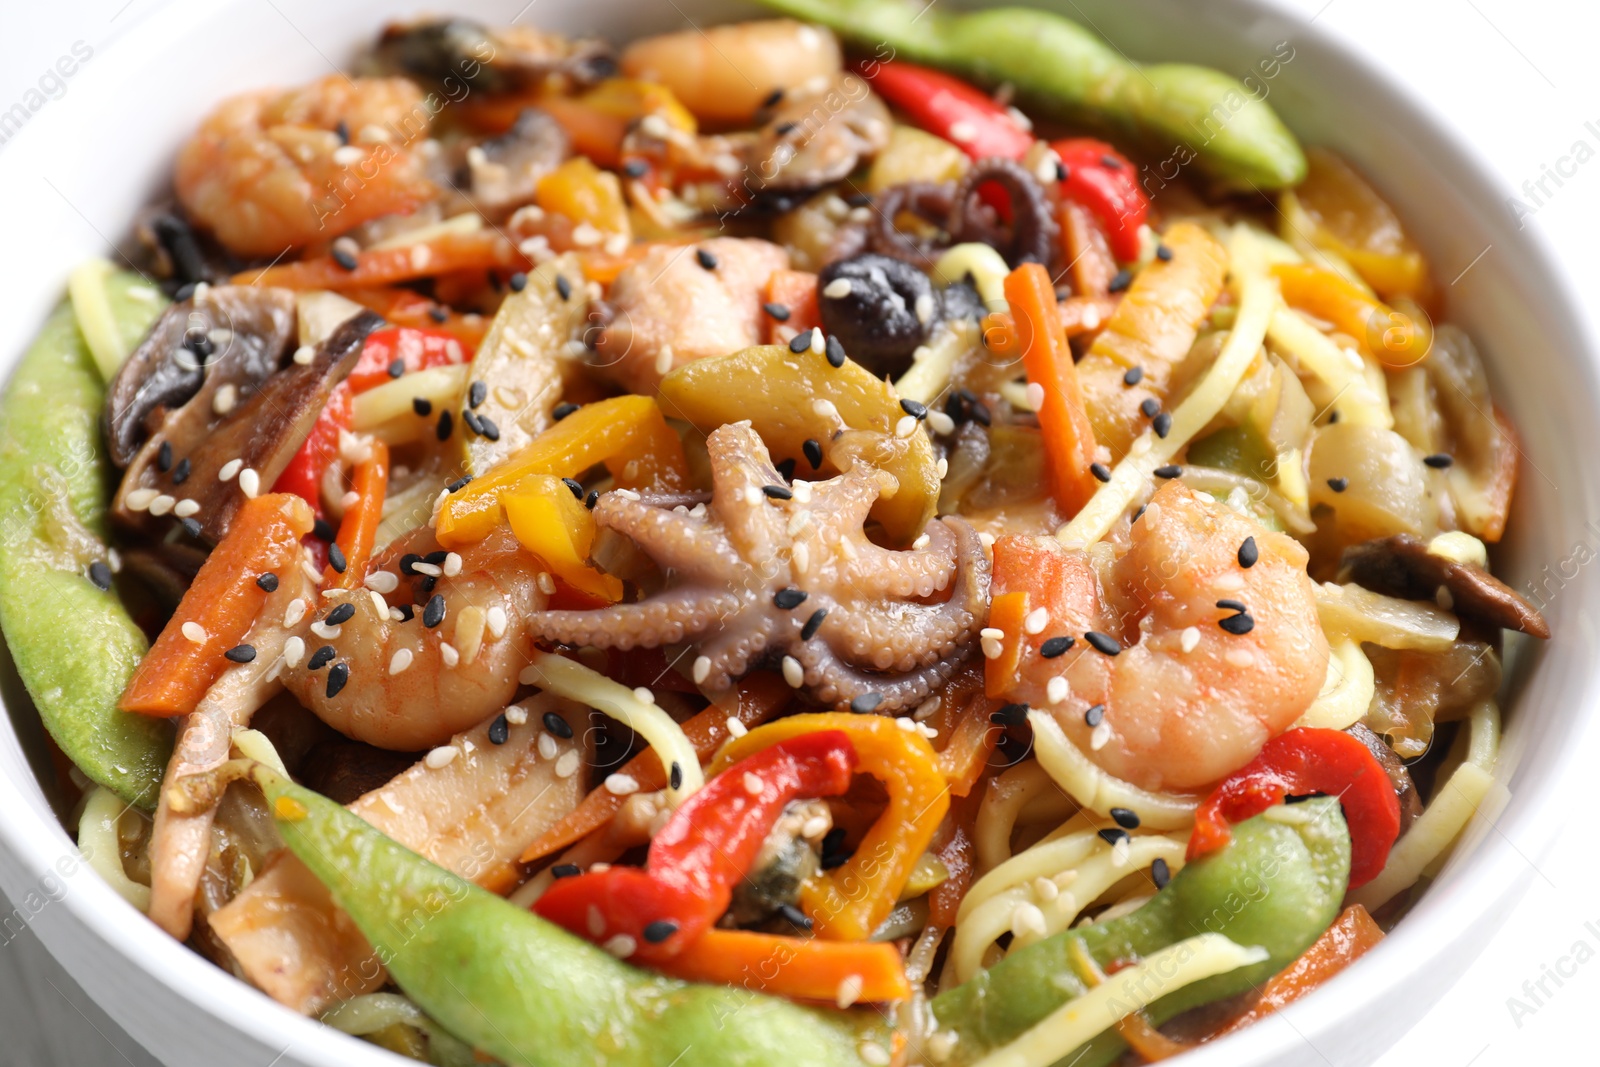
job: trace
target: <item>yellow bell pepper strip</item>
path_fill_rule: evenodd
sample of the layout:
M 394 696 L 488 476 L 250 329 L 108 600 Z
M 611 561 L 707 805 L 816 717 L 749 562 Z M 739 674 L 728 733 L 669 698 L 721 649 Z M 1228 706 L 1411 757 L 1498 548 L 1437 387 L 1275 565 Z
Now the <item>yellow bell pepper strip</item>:
M 549 97 L 538 100 L 537 106 L 551 114 L 570 136 L 577 159 L 587 157 L 605 168 L 620 166 L 622 144 L 628 129 L 646 116 L 658 116 L 672 128 L 691 135 L 698 131 L 695 118 L 666 86 L 653 82 L 617 78 L 604 81 L 577 97 Z M 506 128 L 516 117 L 512 114 Z
M 1424 255 L 1405 231 L 1398 216 L 1364 177 L 1340 157 L 1322 147 L 1307 150 L 1308 171 L 1305 179 L 1297 188 L 1282 195 L 1283 232 L 1286 240 L 1305 239 L 1314 247 L 1341 257 L 1386 301 L 1404 295 L 1426 303 L 1432 287 Z
M 330 289 L 335 291 L 386 285 L 470 269 L 526 270 L 530 263 L 509 239 L 496 232 L 446 234 L 417 244 L 371 249 L 354 254 L 355 266 L 347 269 L 330 255 L 240 272 L 231 279 L 233 284 L 270 286 L 301 290 Z
M 443 548 L 456 548 L 481 540 L 505 519 L 501 495 L 517 492 L 524 477 L 536 475 L 575 477 L 598 463 L 605 463 L 620 488 L 683 491 L 689 487 L 688 467 L 681 441 L 666 423 L 654 399 L 629 394 L 586 405 L 555 424 L 514 455 L 477 478 L 447 499 L 438 516 L 436 535 Z
M 181 716 L 192 711 L 214 681 L 230 664 L 229 652 L 236 654 L 269 593 L 258 578 L 300 564 L 300 539 L 311 532 L 314 524 L 311 509 L 300 497 L 287 493 L 264 495 L 244 502 L 229 531 L 203 563 L 172 617 L 132 676 L 118 706 L 124 711 L 162 717 Z
M 806 883 L 801 890 L 801 907 L 812 920 L 816 936 L 831 940 L 867 940 L 894 907 L 919 858 L 927 849 L 950 804 L 950 794 L 936 754 L 922 734 L 903 730 L 890 718 L 834 712 L 796 715 L 767 724 L 727 743 L 710 766 L 713 774 L 769 746 L 813 732 L 839 730 L 849 736 L 858 757 L 858 771 L 880 779 L 888 793 L 888 804 L 845 864 Z
M 554 575 L 580 591 L 613 603 L 621 599 L 623 588 L 620 580 L 599 570 L 587 563 L 597 529 L 592 514 L 575 495 L 567 483 L 553 475 L 529 475 L 519 482 L 515 490 L 504 495 L 502 501 L 510 525 L 519 542 L 542 561 Z
M 1095 461 L 1095 438 L 1085 407 L 1072 351 L 1067 343 L 1050 274 L 1043 265 L 1028 262 L 1010 273 L 1005 280 L 1005 295 L 1016 323 L 1029 382 L 1043 388 L 1043 400 L 1037 413 L 1042 433 L 1054 501 L 1067 517 L 1075 515 L 1101 484 L 1090 469 Z
M 1290 306 L 1331 323 L 1339 330 L 1354 338 L 1388 370 L 1401 370 L 1419 363 L 1426 358 L 1432 345 L 1432 327 L 1423 317 L 1404 313 L 1370 296 L 1349 280 L 1329 269 L 1304 263 L 1280 264 L 1272 267 L 1284 300 Z
M 352 478 L 352 491 L 358 495 L 357 501 L 344 512 L 335 542 L 344 563 L 343 569 L 334 567 L 332 552 L 329 565 L 323 572 L 323 585 L 327 588 L 355 589 L 362 585 L 367 565 L 375 545 L 387 489 L 390 465 L 389 448 L 381 441 L 373 439 L 370 444 L 370 456 L 356 466 Z
M 881 1003 L 909 999 L 911 988 L 900 952 L 891 942 L 844 943 L 767 934 L 751 931 L 711 928 L 677 955 L 655 965 L 661 972 L 686 980 L 727 985 L 803 1000 L 834 1002 L 846 980 L 860 980 L 856 1003 Z
M 586 157 L 579 155 L 570 159 L 539 180 L 536 189 L 536 204 L 546 211 L 564 215 L 575 223 L 588 223 L 604 233 L 631 236 L 629 218 L 619 179 L 616 175 L 599 169 Z

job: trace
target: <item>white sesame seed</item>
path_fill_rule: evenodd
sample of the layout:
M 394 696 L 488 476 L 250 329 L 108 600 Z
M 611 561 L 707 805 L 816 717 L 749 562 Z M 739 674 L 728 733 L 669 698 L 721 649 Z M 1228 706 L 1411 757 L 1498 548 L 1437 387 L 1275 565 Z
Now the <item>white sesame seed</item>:
M 204 645 L 208 639 L 207 631 L 199 624 L 191 620 L 182 624 L 181 633 L 186 639 L 197 645 Z
M 743 775 L 742 783 L 746 792 L 753 796 L 760 796 L 764 790 L 764 786 L 760 778 L 752 772 L 746 771 Z
M 790 486 L 793 499 L 796 503 L 804 504 L 812 502 L 813 497 L 813 488 L 810 482 L 802 480 L 796 480 Z
M 220 481 L 225 482 L 232 480 L 235 475 L 238 474 L 243 465 L 242 459 L 233 459 L 222 465 L 218 472 L 218 477 Z
M 1041 936 L 1047 931 L 1045 918 L 1039 906 L 1023 901 L 1017 903 L 1012 910 L 1010 928 L 1014 937 L 1024 937 L 1030 934 Z
M 244 468 L 238 474 L 238 483 L 240 488 L 248 498 L 255 498 L 260 490 L 260 475 L 252 468 Z
M 587 927 L 591 937 L 598 937 L 605 932 L 606 926 L 604 917 L 598 906 L 591 904 L 587 909 L 586 913 Z
M 1041 876 L 1034 879 L 1031 884 L 1036 897 L 1043 902 L 1050 902 L 1056 900 L 1060 893 L 1060 887 L 1049 878 Z
M 338 625 L 330 626 L 319 620 L 312 623 L 309 628 L 314 635 L 327 640 L 333 640 L 339 636 L 341 629 Z
M 225 383 L 216 390 L 213 397 L 213 410 L 218 415 L 227 415 L 235 408 L 238 399 L 237 388 L 233 383 Z
M 555 738 L 547 732 L 540 734 L 537 745 L 540 756 L 546 759 L 554 759 L 558 754 L 559 748 Z
M 943 1063 L 948 1061 L 953 1053 L 957 1042 L 956 1035 L 942 1031 L 937 1031 L 927 1036 L 924 1043 L 924 1048 L 933 1063 Z M 882 1063 L 888 1063 L 886 1054 Z M 878 1046 L 869 1046 L 875 1048 Z
M 1030 382 L 1026 388 L 1026 399 L 1029 407 L 1036 412 L 1042 408 L 1045 398 L 1045 391 L 1043 385 L 1037 382 Z
M 369 590 L 368 593 L 376 614 L 378 618 L 384 618 L 388 613 L 388 605 L 383 596 L 373 590 Z
M 442 566 L 442 572 L 444 576 L 449 577 L 457 576 L 461 571 L 463 563 L 462 558 L 458 553 L 452 552 L 448 552 Z
M 439 577 L 442 573 L 441 566 L 418 561 L 412 563 L 412 569 L 417 573 L 433 577 Z
M 734 716 L 730 716 L 725 723 L 730 736 L 736 738 L 745 736 L 748 732 L 748 730 L 741 720 Z
M 106 557 L 109 568 L 114 574 L 120 573 L 122 569 L 122 558 L 117 549 L 113 548 L 108 548 Z
M 809 570 L 809 547 L 804 543 L 795 543 L 791 550 L 791 566 L 796 575 L 802 576 Z
M 503 606 L 496 604 L 487 609 L 485 617 L 487 628 L 492 638 L 498 639 L 505 635 L 508 623 L 507 614 Z
M 763 501 L 764 495 L 760 488 L 755 486 L 747 486 L 744 493 L 746 502 L 752 506 L 759 506 Z
M 785 655 L 782 661 L 782 673 L 787 684 L 793 688 L 800 688 L 804 683 L 804 668 L 794 656 Z
M 1047 700 L 1051 705 L 1063 703 L 1071 693 L 1068 681 L 1065 676 L 1057 676 L 1048 680 L 1046 688 Z
M 637 792 L 640 787 L 639 782 L 631 775 L 620 773 L 613 773 L 606 778 L 604 784 L 607 791 L 616 796 L 627 796 Z
M 710 658 L 704 655 L 700 655 L 695 660 L 692 667 L 692 678 L 696 685 L 703 684 L 711 671 L 712 665 Z
M 459 754 L 459 750 L 452 745 L 443 745 L 430 750 L 423 761 L 429 769 L 441 769 L 455 760 Z
M 827 298 L 834 299 L 842 299 L 849 296 L 852 290 L 852 283 L 850 278 L 840 277 L 829 282 L 822 290 L 822 295 Z
M 1024 631 L 1030 635 L 1036 635 L 1043 632 L 1048 625 L 1050 620 L 1048 608 L 1040 607 L 1030 612 L 1024 619 Z
M 800 829 L 800 836 L 805 839 L 817 839 L 823 837 L 831 827 L 831 818 L 825 814 L 814 816 L 803 823 Z
M 849 975 L 840 981 L 837 989 L 836 1000 L 837 1007 L 842 1010 L 849 1008 L 858 1001 L 864 987 L 864 979 L 859 975 Z
M 955 428 L 954 420 L 945 412 L 937 410 L 930 410 L 927 417 L 929 425 L 933 432 L 941 436 L 947 435 L 953 432 Z
M 967 121 L 958 121 L 949 125 L 948 132 L 949 139 L 958 144 L 972 142 L 977 136 L 977 129 L 974 123 Z
M 1239 669 L 1247 669 L 1255 663 L 1255 655 L 1247 649 L 1239 648 L 1230 648 L 1225 655 L 1225 660 L 1229 665 Z
M 1129 855 L 1131 848 L 1131 838 L 1124 837 L 1119 839 L 1112 847 L 1111 854 L 1111 861 L 1113 866 L 1119 868 L 1126 866 L 1129 861 Z
M 1201 637 L 1199 629 L 1193 625 L 1182 630 L 1180 641 L 1180 648 L 1185 653 L 1192 652 L 1197 646 Z
M 916 729 L 923 737 L 931 740 L 939 736 L 938 730 L 924 723 L 916 723 Z
M 190 517 L 198 513 L 200 509 L 200 503 L 190 498 L 185 498 L 177 501 L 173 508 L 173 514 L 180 518 Z
M 1108 743 L 1111 737 L 1111 728 L 1109 723 L 1103 720 L 1091 730 L 1090 745 L 1092 750 L 1099 751 Z
M 558 777 L 563 779 L 571 777 L 577 772 L 581 761 L 579 754 L 575 749 L 570 749 L 561 755 L 556 764 L 556 773 Z
M 633 696 L 642 703 L 649 704 L 654 704 L 655 700 L 654 693 L 647 687 L 641 686 L 633 689 Z
M 303 345 L 297 348 L 293 356 L 293 362 L 299 365 L 309 365 L 312 361 L 316 352 L 313 347 L 309 345 Z
M 310 559 L 306 558 L 301 560 L 301 565 L 302 573 L 306 575 L 311 582 L 316 583 L 321 581 L 322 572 Z
M 133 490 L 126 494 L 124 502 L 128 508 L 134 511 L 142 511 L 147 509 L 160 494 L 158 490 L 150 488 L 142 488 Z
M 986 548 L 992 548 L 995 543 L 995 538 L 993 534 L 987 531 L 983 531 L 978 534 L 979 542 Z
M 654 369 L 658 375 L 666 375 L 673 369 L 675 356 L 671 345 L 663 344 L 658 351 L 654 363 Z
M 1448 588 L 1441 584 L 1436 590 L 1435 599 L 1437 606 L 1442 610 L 1448 612 L 1453 610 L 1454 603 L 1453 596 Z M 152 505 L 152 513 L 155 509 Z
M 625 934 L 617 934 L 603 942 L 601 947 L 607 952 L 620 959 L 626 959 L 632 956 L 637 950 L 637 942 L 632 936 Z M 656 116 L 646 116 L 651 119 Z
M 935 695 L 922 702 L 913 713 L 913 718 L 919 722 L 925 720 L 938 711 L 942 704 L 942 696 Z
M 381 570 L 368 573 L 363 580 L 363 584 L 370 590 L 382 594 L 392 593 L 398 588 L 399 582 L 398 575 L 393 572 Z
M 810 350 L 814 353 L 820 355 L 824 353 L 826 347 L 824 335 L 820 327 L 813 327 L 811 334 Z
M 1002 645 L 998 639 L 987 637 L 980 638 L 980 646 L 983 654 L 986 659 L 998 659 L 1001 655 L 1003 651 Z
M 985 627 L 980 630 L 979 634 L 980 638 L 1002 640 L 1005 636 L 1004 630 L 994 627 Z
M 927 547 L 931 542 L 930 534 L 924 533 L 914 540 L 911 546 L 913 550 L 920 550 Z
M 305 646 L 304 640 L 295 634 L 286 639 L 282 655 L 287 666 L 292 668 L 298 666 L 304 656 Z
M 934 310 L 934 302 L 931 295 L 924 293 L 918 296 L 914 303 L 914 313 L 920 323 L 925 325 L 931 320 Z
M 897 438 L 907 438 L 916 432 L 919 420 L 910 415 L 905 415 L 898 420 L 895 427 L 895 434 Z
M 915 721 L 907 716 L 900 716 L 894 720 L 897 727 L 903 731 L 908 733 L 912 733 L 916 732 L 917 725 Z
M 389 666 L 389 673 L 392 676 L 403 672 L 413 663 L 414 655 L 411 649 L 403 647 L 397 650 L 391 659 Z
M 858 1046 L 858 1054 L 863 1062 L 873 1067 L 886 1067 L 891 1061 L 890 1054 L 879 1044 L 869 1041 L 862 1041 Z
M 526 708 L 520 705 L 510 705 L 505 711 L 505 715 L 509 724 L 518 726 L 526 724 L 528 717 L 528 712 Z
M 546 572 L 541 572 L 537 575 L 536 584 L 540 592 L 547 596 L 554 595 L 556 588 L 552 576 Z
M 341 508 L 347 511 L 355 506 L 360 502 L 361 498 L 360 494 L 354 490 L 349 490 L 341 497 L 340 504 Z
M 297 625 L 302 620 L 308 609 L 308 603 L 302 598 L 298 598 L 290 602 L 285 612 L 283 623 L 286 628 L 291 628 Z
M 161 494 L 151 501 L 149 507 L 149 514 L 156 516 L 164 515 L 172 511 L 176 503 L 176 498 L 166 494 Z
M 442 661 L 447 668 L 453 668 L 459 663 L 460 655 L 457 649 L 450 642 L 441 642 L 440 647 L 440 652 Z

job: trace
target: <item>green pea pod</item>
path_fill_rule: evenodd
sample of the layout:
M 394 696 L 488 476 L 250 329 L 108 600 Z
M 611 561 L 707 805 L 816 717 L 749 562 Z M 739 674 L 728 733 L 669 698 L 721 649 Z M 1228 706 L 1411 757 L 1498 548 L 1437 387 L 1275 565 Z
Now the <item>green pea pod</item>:
M 895 57 L 958 71 L 984 84 L 1011 83 L 1023 97 L 1045 108 L 1089 123 L 1122 127 L 1143 139 L 1153 151 L 1170 152 L 1175 166 L 1193 162 L 1207 177 L 1228 188 L 1272 190 L 1295 186 L 1306 176 L 1306 159 L 1297 141 L 1270 107 L 1236 79 L 1217 70 L 1188 64 L 1143 65 L 1132 63 L 1090 31 L 1054 13 L 1028 8 L 1000 7 L 958 14 L 899 0 L 761 0 L 767 5 L 794 17 L 822 23 L 862 45 L 876 48 L 877 58 Z
M 105 384 L 77 327 L 72 308 L 65 303 L 55 311 L 13 375 L 0 407 L 0 624 L 20 676 L 53 740 L 84 774 L 130 803 L 152 810 L 172 744 L 168 723 L 119 711 L 116 706 L 127 680 L 147 650 L 147 640 L 114 591 L 101 590 L 89 577 L 90 564 L 108 558 L 106 513 L 112 474 L 103 449 L 100 424 Z M 147 301 L 125 299 L 133 286 L 144 284 L 131 275 L 116 275 L 106 280 L 120 324 L 128 334 L 141 333 L 163 308 L 158 293 Z
M 388 838 L 342 806 L 294 784 L 269 768 L 258 766 L 251 772 L 266 794 L 285 843 L 325 885 L 372 945 L 393 979 L 422 1010 L 462 1040 L 517 1067 L 664 1067 L 691 1062 L 754 1066 L 780 1062 L 795 1067 L 839 1067 L 863 1063 L 862 1050 L 874 1046 L 887 1062 L 892 1036 L 877 1013 L 815 1010 L 739 988 L 688 983 L 639 970 L 522 908 L 453 875 Z
M 950 1067 L 974 1062 L 996 1048 L 1009 1044 L 1056 1009 L 1088 991 L 1071 962 L 1076 952 L 1085 951 L 1103 968 L 1118 960 L 1136 960 L 1203 932 L 1219 933 L 1242 946 L 1266 948 L 1270 955 L 1265 961 L 1185 986 L 1149 1004 L 1144 1012 L 1155 1026 L 1186 1010 L 1249 990 L 1288 965 L 1316 941 L 1336 917 L 1346 890 L 1350 863 L 1350 837 L 1337 798 L 1315 798 L 1296 805 L 1278 807 L 1234 827 L 1230 845 L 1187 866 L 1144 906 L 1120 918 L 1064 931 L 1015 953 L 970 981 L 935 998 L 931 1006 L 940 1028 L 958 1037 Z M 1106 1030 L 1070 1059 L 1075 1067 L 1102 1067 L 1117 1060 L 1127 1047 L 1114 1030 Z

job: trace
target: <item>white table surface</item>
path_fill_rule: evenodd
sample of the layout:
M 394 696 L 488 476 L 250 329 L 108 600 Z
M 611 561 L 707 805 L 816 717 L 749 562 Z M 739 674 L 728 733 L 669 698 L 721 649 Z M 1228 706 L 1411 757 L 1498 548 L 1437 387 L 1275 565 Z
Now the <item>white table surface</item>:
M 1460 134 L 1483 148 L 1506 190 L 1535 211 L 1525 221 L 1556 240 L 1582 291 L 1600 293 L 1600 212 L 1600 66 L 1592 56 L 1600 12 L 1593 0 L 1274 0 L 1361 47 L 1435 101 Z M 1424 1065 L 1500 1067 L 1542 1062 L 1593 1062 L 1594 1005 L 1600 1002 L 1600 859 L 1590 841 L 1591 827 L 1577 823 L 1550 857 L 1540 862 L 1531 890 L 1486 951 L 1441 1004 L 1418 1023 L 1378 1067 Z M 25 932 L 0 937 L 0 1064 L 24 1067 L 149 1066 L 157 1062 L 117 1029 Z M 79 41 L 99 50 L 156 0 L 80 0 L 42 4 L 0 0 L 0 111 L 19 98 L 47 67 Z M 1559 187 L 1548 177 L 1543 190 L 1522 188 L 1558 166 L 1566 172 Z M 1568 157 L 1577 151 L 1597 156 L 1575 167 Z M 1315 1051 L 1307 1048 L 1306 1064 L 1319 1063 Z

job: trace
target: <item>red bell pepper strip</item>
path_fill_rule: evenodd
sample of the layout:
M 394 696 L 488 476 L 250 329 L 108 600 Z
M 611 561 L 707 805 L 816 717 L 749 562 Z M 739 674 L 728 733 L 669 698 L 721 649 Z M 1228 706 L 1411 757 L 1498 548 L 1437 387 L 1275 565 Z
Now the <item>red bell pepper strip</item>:
M 867 61 L 856 68 L 877 93 L 912 119 L 920 127 L 952 142 L 974 159 L 997 156 L 1020 161 L 1034 143 L 1034 136 L 1018 122 L 1012 112 L 975 87 L 943 72 L 901 61 Z
M 325 406 L 302 445 L 273 486 L 273 492 L 291 493 L 307 501 L 315 512 L 321 513 L 320 490 L 323 473 L 338 456 L 340 431 L 350 428 L 352 414 L 351 392 L 347 382 L 342 382 L 333 389 Z
M 790 799 L 840 795 L 848 789 L 857 760 L 855 749 L 844 731 L 813 732 L 766 748 L 732 765 L 684 803 L 651 842 L 645 868 L 615 867 L 558 880 L 534 905 L 535 912 L 575 933 L 602 942 L 624 934 L 636 947 L 628 958 L 636 962 L 659 962 L 678 955 L 716 922 L 731 903 L 733 888 L 752 866 L 765 839 Z
M 1359 887 L 1381 873 L 1400 830 L 1399 803 L 1386 771 L 1359 740 L 1340 730 L 1298 727 L 1270 739 L 1253 761 L 1220 783 L 1199 807 L 1187 852 L 1189 861 L 1226 845 L 1231 839 L 1231 824 L 1248 819 L 1283 801 L 1286 796 L 1319 793 L 1340 798 L 1353 844 L 1349 888 Z
M 1113 251 L 1119 261 L 1130 262 L 1138 258 L 1140 250 L 1139 233 L 1148 216 L 1150 202 L 1139 186 L 1137 172 L 1129 160 L 1105 142 L 1089 138 L 1074 138 L 1052 142 L 1051 147 L 1057 152 L 1066 173 L 1060 188 L 1063 195 L 1089 209 L 1105 228 Z

